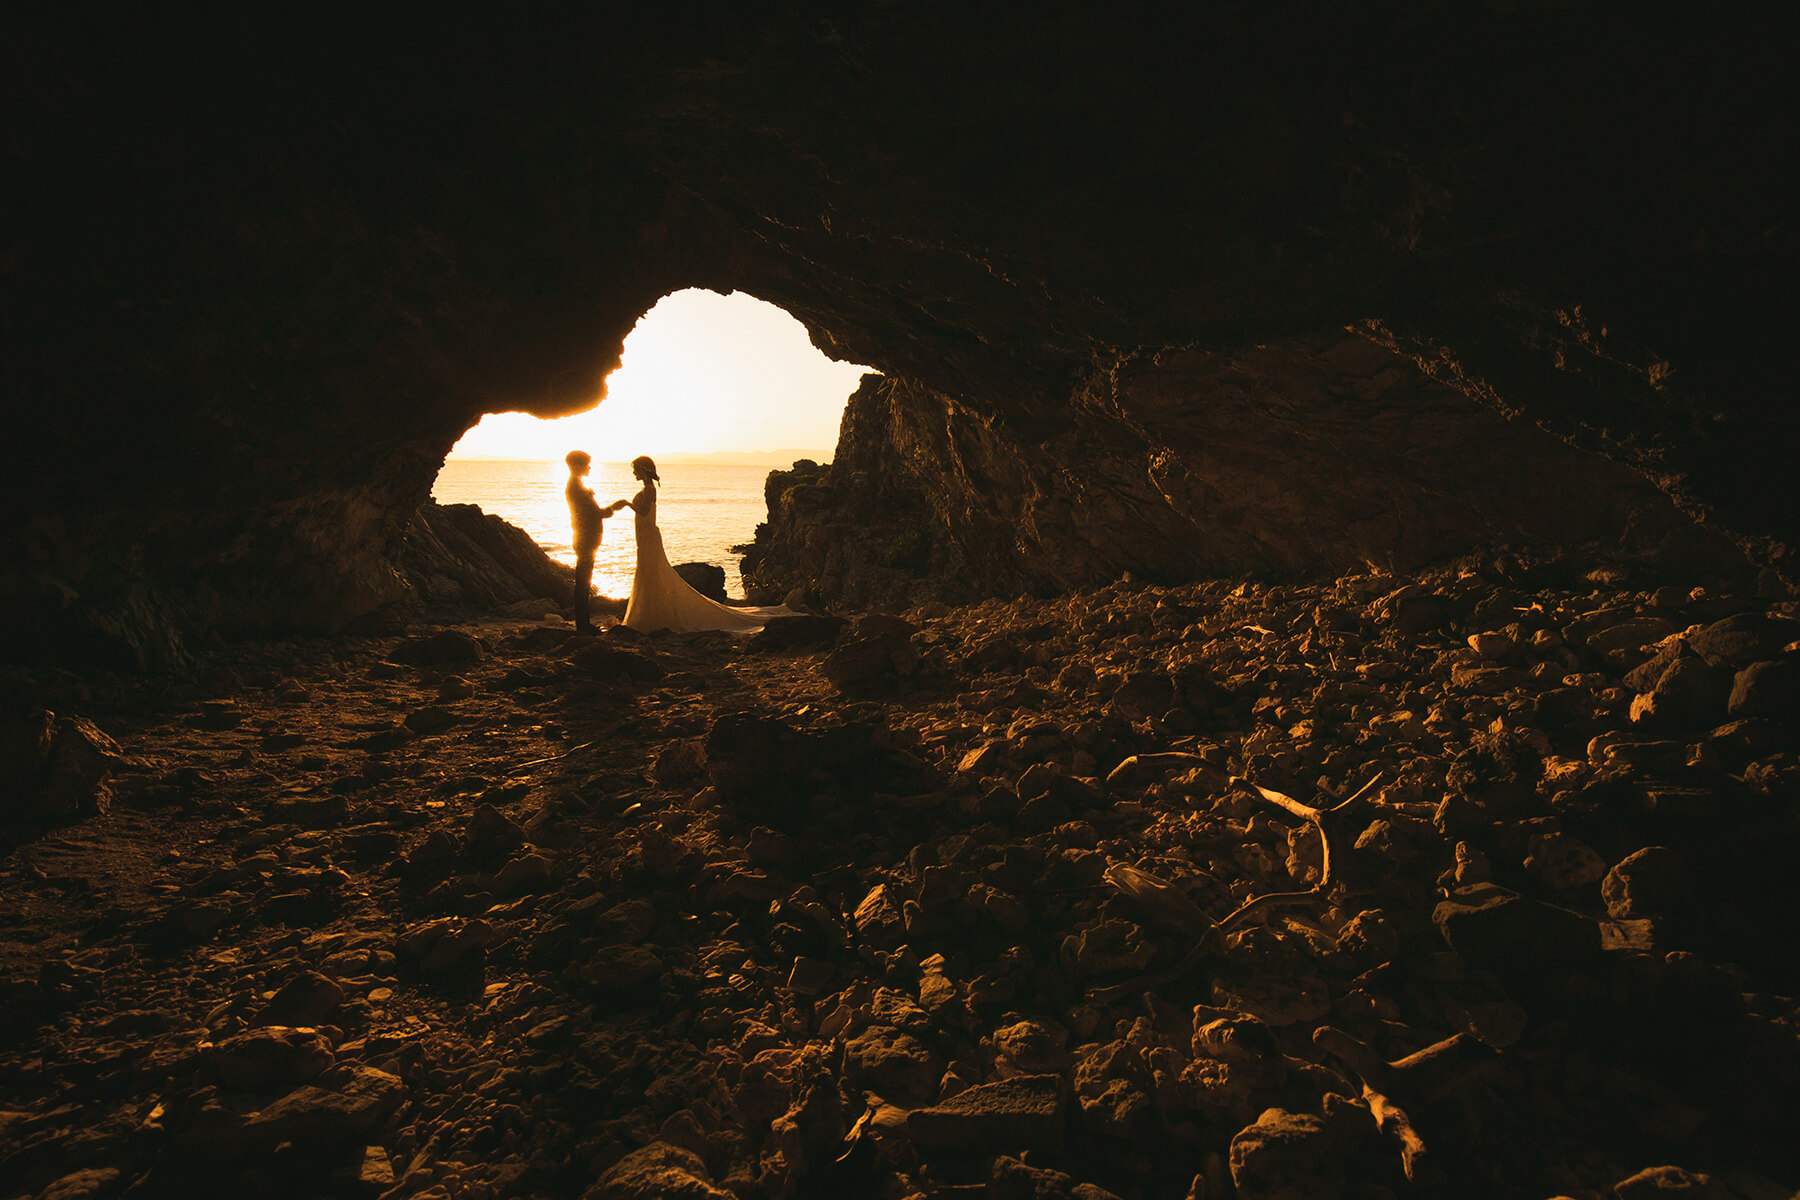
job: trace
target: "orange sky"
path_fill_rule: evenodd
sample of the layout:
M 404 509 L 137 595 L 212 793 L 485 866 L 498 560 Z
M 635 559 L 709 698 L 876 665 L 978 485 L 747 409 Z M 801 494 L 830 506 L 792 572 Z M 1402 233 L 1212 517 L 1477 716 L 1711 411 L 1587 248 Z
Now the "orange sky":
M 868 367 L 832 362 L 812 346 L 801 324 L 781 309 L 740 292 L 729 295 L 690 288 L 665 297 L 644 315 L 625 341 L 621 367 L 608 378 L 608 398 L 587 413 L 547 422 L 521 413 L 490 414 L 460 440 L 452 455 L 560 459 L 569 449 L 584 448 L 598 461 L 626 461 L 639 454 L 662 455 L 732 451 L 799 450 L 824 462 L 832 458 L 845 402 Z

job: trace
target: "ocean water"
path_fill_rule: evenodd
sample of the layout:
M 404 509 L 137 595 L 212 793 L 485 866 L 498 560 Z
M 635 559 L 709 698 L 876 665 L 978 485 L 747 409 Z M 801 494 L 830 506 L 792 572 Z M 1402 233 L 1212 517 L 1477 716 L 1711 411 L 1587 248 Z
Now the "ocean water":
M 703 561 L 725 568 L 727 595 L 743 597 L 738 556 L 729 547 L 751 541 L 757 524 L 767 519 L 763 488 L 772 467 L 675 463 L 659 466 L 658 522 L 671 563 Z M 572 565 L 571 530 L 564 488 L 569 472 L 560 460 L 451 458 L 440 471 L 431 494 L 440 504 L 471 503 L 525 530 L 553 558 Z M 628 597 L 635 565 L 636 543 L 632 510 L 624 509 L 604 522 L 602 542 L 596 557 L 594 585 L 601 595 Z M 595 463 L 587 478 L 601 507 L 634 495 L 639 487 L 627 463 Z

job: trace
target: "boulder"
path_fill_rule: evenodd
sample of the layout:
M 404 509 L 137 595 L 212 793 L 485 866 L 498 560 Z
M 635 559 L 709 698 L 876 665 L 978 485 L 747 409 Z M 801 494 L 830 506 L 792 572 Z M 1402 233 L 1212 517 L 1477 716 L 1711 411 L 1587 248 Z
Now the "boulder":
M 396 939 L 396 950 L 403 956 L 417 961 L 420 968 L 428 972 L 446 971 L 468 961 L 499 940 L 501 934 L 488 922 L 480 919 L 468 921 L 452 916 L 423 923 L 408 930 Z
M 1231 1175 L 1239 1200 L 1335 1200 L 1344 1193 L 1345 1169 L 1337 1139 L 1322 1118 L 1302 1113 L 1298 1115 L 1276 1107 L 1264 1111 L 1255 1123 L 1239 1131 L 1229 1146 Z
M 1080 1181 L 1061 1171 L 1033 1166 L 1018 1159 L 1002 1155 L 996 1158 L 984 1194 L 985 1200 L 1119 1200 L 1116 1194 L 1094 1184 Z
M 1529 852 L 1524 864 L 1525 870 L 1546 887 L 1557 890 L 1579 887 L 1601 879 L 1607 874 L 1607 864 L 1593 849 L 1579 839 L 1565 833 L 1549 833 L 1533 836 L 1529 843 Z
M 759 650 L 781 650 L 816 645 L 836 638 L 848 624 L 842 617 L 804 614 L 795 616 L 777 617 L 766 623 L 760 631 L 749 639 L 749 646 Z
M 505 859 L 524 844 L 525 836 L 522 827 L 490 804 L 484 803 L 478 806 L 467 823 L 463 845 L 464 856 L 471 862 L 490 863 Z
M 1692 904 L 1692 888 L 1679 854 L 1668 847 L 1650 846 L 1639 850 L 1623 859 L 1606 874 L 1602 884 L 1602 895 L 1610 916 L 1617 920 L 1677 915 Z
M 534 617 L 561 609 L 555 600 L 545 604 L 544 597 L 570 598 L 573 588 L 573 568 L 549 558 L 526 531 L 473 504 L 441 504 L 428 500 L 417 508 L 400 547 L 397 564 L 412 586 L 415 597 L 432 609 L 440 607 L 448 614 L 461 610 L 483 611 L 499 607 L 518 615 Z
M 551 862 L 541 854 L 530 852 L 513 857 L 486 879 L 490 891 L 499 896 L 511 896 L 540 888 L 551 876 L 553 869 Z
M 639 945 L 615 945 L 599 948 L 588 961 L 580 966 L 577 973 L 581 980 L 596 992 L 615 1000 L 654 999 L 654 986 L 667 969 L 662 960 L 648 947 Z
M 708 775 L 714 787 L 727 799 L 792 791 L 805 767 L 807 735 L 780 720 L 751 713 L 729 713 L 719 717 L 706 737 L 704 752 Z
M 106 780 L 111 773 L 129 762 L 116 743 L 88 720 L 74 715 L 55 719 L 47 757 L 34 807 L 40 820 L 60 821 L 95 815 L 105 810 L 109 802 Z
M 703 562 L 686 562 L 674 566 L 674 571 L 698 593 L 721 604 L 727 601 L 725 586 L 726 573 L 723 567 Z
M 97 1200 L 117 1194 L 124 1179 L 123 1172 L 117 1168 L 103 1167 L 82 1169 L 58 1179 L 38 1194 L 37 1200 Z
M 1585 632 L 1585 643 L 1590 651 L 1610 657 L 1634 655 L 1639 659 L 1643 658 L 1642 648 L 1678 631 L 1678 627 L 1666 617 L 1652 614 L 1640 615 L 1621 615 L 1608 620 L 1598 620 Z
M 1762 613 L 1741 613 L 1723 619 L 1705 627 L 1687 638 L 1693 649 L 1710 661 L 1739 666 L 1771 658 L 1784 646 L 1800 637 L 1800 623 L 1790 618 L 1772 616 Z
M 706 776 L 706 759 L 703 745 L 695 739 L 681 739 L 670 743 L 658 753 L 651 770 L 652 778 L 665 785 L 678 785 Z
M 1634 699 L 1630 711 L 1631 722 L 1652 727 L 1683 727 L 1713 724 L 1723 716 L 1732 690 L 1731 676 L 1726 668 L 1712 666 L 1698 654 L 1682 653 L 1675 656 L 1643 693 Z
M 878 945 L 892 945 L 902 936 L 904 899 L 894 885 L 883 883 L 872 888 L 859 903 L 851 918 L 862 937 Z
M 1793 723 L 1800 720 L 1800 658 L 1791 657 L 1752 663 L 1736 673 L 1729 690 L 1728 713 L 1734 719 L 1765 718 Z
M 416 734 L 427 735 L 441 732 L 459 723 L 462 718 L 452 709 L 443 705 L 427 705 L 411 711 L 404 719 L 403 723 L 407 729 Z
M 414 666 L 458 666 L 481 662 L 487 655 L 480 640 L 460 630 L 448 629 L 430 635 L 407 639 L 395 647 L 388 655 L 392 661 Z
M 320 1078 L 316 1084 L 299 1087 L 268 1106 L 249 1121 L 245 1131 L 252 1143 L 272 1148 L 283 1143 L 309 1149 L 365 1143 L 399 1107 L 405 1096 L 405 1084 L 393 1074 L 361 1064 L 345 1065 Z
M 254 1018 L 254 1024 L 273 1026 L 312 1026 L 325 1023 L 345 1000 L 346 994 L 343 987 L 333 979 L 316 971 L 301 971 L 281 987 Z
M 1061 1076 L 1056 1074 L 1025 1075 L 971 1087 L 934 1106 L 914 1110 L 907 1118 L 907 1127 L 916 1145 L 925 1150 L 980 1152 L 1039 1150 L 1052 1155 L 1062 1151 L 1067 1100 Z
M 1161 717 L 1175 706 L 1180 698 L 1173 682 L 1167 674 L 1151 672 L 1131 672 L 1112 695 L 1110 702 L 1113 708 L 1130 718 Z
M 1435 907 L 1432 918 L 1445 942 L 1472 965 L 1502 975 L 1537 972 L 1552 966 L 1564 966 L 1584 962 L 1597 952 L 1601 941 L 1596 923 L 1572 911 L 1534 901 L 1492 884 L 1457 889 Z
M 906 653 L 916 627 L 899 618 L 878 614 L 870 614 L 858 620 L 850 637 L 842 642 L 829 653 L 821 665 L 824 674 L 838 688 L 847 690 L 899 673 L 916 660 L 916 652 L 909 657 Z
M 714 1186 L 701 1158 L 692 1151 L 661 1141 L 654 1141 L 633 1151 L 606 1170 L 582 1195 L 582 1200 L 735 1200 L 733 1193 Z
M 844 1070 L 848 1081 L 899 1101 L 917 1102 L 931 1099 L 944 1069 L 943 1059 L 911 1034 L 891 1026 L 875 1025 L 849 1040 L 844 1044 Z
M 1400 589 L 1372 606 L 1370 617 L 1377 623 L 1391 626 L 1401 635 L 1410 637 L 1435 629 L 1455 619 L 1459 614 L 1459 605 L 1445 597 L 1415 588 Z
M 1073 1072 L 1073 1090 L 1080 1107 L 1083 1128 L 1109 1137 L 1130 1140 L 1140 1137 L 1154 1127 L 1155 1106 L 1149 1094 L 1155 1085 L 1139 1054 L 1123 1040 L 1085 1047 Z
M 203 1056 L 202 1063 L 205 1073 L 225 1087 L 233 1089 L 256 1089 L 294 1084 L 314 1079 L 333 1066 L 334 1056 L 330 1041 L 315 1029 L 266 1026 L 219 1040 Z
M 1077 977 L 1118 970 L 1143 971 L 1156 956 L 1157 946 L 1136 923 L 1117 918 L 1109 918 L 1067 936 L 1060 947 L 1060 958 L 1064 970 Z
M 570 662 L 597 679 L 624 682 L 655 682 L 666 677 L 666 670 L 656 659 L 645 653 L 602 641 L 584 646 L 570 657 Z
M 1247 965 L 1224 964 L 1216 975 L 1212 988 L 1212 1002 L 1215 1007 L 1245 1012 L 1270 1026 L 1309 1025 L 1327 1016 L 1331 1010 L 1330 992 L 1324 980 L 1297 964 L 1256 964 Z

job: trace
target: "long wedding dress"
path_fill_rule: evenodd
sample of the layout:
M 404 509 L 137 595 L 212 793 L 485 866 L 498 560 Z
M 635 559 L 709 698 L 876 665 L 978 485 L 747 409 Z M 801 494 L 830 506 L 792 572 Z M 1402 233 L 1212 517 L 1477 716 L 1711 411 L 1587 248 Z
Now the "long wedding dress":
M 680 632 L 711 630 L 746 632 L 758 630 L 774 617 L 796 615 L 784 606 L 734 608 L 720 604 L 694 590 L 669 564 L 656 518 L 656 489 L 648 481 L 632 500 L 637 547 L 635 576 L 623 624 L 642 633 L 665 629 Z

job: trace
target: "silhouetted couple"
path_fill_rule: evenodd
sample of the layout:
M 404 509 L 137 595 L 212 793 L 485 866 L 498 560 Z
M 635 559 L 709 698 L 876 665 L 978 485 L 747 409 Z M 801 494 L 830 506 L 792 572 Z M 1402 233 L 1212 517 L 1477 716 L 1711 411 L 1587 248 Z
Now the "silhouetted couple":
M 575 612 L 578 633 L 595 633 L 589 614 L 594 555 L 600 543 L 603 520 L 625 506 L 634 510 L 637 548 L 633 585 L 623 625 L 644 632 L 666 629 L 681 632 L 706 630 L 747 631 L 757 630 L 775 616 L 791 615 L 786 607 L 734 608 L 717 603 L 695 591 L 668 563 L 656 514 L 658 473 L 653 459 L 643 455 L 632 461 L 633 476 L 643 485 L 635 495 L 602 508 L 583 479 L 592 466 L 589 454 L 575 450 L 565 457 L 571 473 L 565 491 L 570 509 L 576 555 Z

